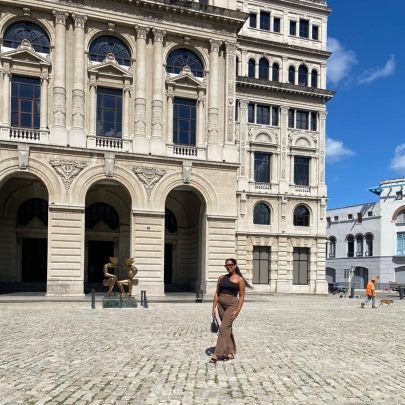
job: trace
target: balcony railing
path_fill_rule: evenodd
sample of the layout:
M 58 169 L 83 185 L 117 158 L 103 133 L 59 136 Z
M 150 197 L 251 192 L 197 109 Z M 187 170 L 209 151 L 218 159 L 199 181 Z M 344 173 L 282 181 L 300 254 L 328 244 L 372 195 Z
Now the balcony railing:
M 196 158 L 198 153 L 197 154 L 198 150 L 197 147 L 191 146 L 178 145 L 174 145 L 173 148 L 173 154 L 177 156 L 186 157 L 192 157 Z
M 266 182 L 255 182 L 254 186 L 256 190 L 271 190 L 271 184 Z
M 302 185 L 295 185 L 295 191 L 303 193 L 310 193 L 311 189 L 310 186 Z
M 123 140 L 120 138 L 105 137 L 101 137 L 97 136 L 96 139 L 96 147 L 99 148 L 107 149 L 112 150 L 122 150 L 123 148 Z
M 23 128 L 14 127 L 10 128 L 10 139 L 13 140 L 18 140 L 32 142 L 40 142 L 40 130 L 38 129 L 24 128 Z

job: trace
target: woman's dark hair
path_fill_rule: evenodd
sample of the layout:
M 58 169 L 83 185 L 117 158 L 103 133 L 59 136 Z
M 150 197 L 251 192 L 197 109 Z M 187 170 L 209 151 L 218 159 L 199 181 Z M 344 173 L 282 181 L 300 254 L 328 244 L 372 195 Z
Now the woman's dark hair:
M 230 261 L 236 266 L 235 269 L 235 273 L 238 275 L 244 280 L 246 287 L 251 288 L 253 288 L 247 281 L 243 275 L 242 274 L 238 266 L 237 265 L 237 260 L 233 258 L 227 258 L 225 261 L 225 263 L 229 261 Z

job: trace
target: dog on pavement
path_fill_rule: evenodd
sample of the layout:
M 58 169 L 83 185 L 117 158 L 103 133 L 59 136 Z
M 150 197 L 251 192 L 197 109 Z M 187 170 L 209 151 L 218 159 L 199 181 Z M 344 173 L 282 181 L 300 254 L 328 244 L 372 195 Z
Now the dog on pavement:
M 393 300 L 391 299 L 381 299 L 379 302 L 379 306 L 383 305 L 384 304 L 389 305 L 393 304 Z

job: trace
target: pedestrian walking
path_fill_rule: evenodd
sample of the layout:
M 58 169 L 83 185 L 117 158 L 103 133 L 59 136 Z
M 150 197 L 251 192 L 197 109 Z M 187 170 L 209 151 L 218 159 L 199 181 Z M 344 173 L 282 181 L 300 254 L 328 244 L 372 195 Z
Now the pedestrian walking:
M 372 304 L 372 308 L 376 308 L 376 302 L 375 304 L 376 298 L 376 291 L 375 286 L 376 278 L 372 276 L 371 281 L 368 282 L 365 293 L 366 293 L 366 297 L 365 301 L 361 303 L 361 308 L 364 308 L 365 305 L 370 303 L 371 300 Z
M 225 267 L 228 273 L 218 278 L 217 287 L 213 301 L 212 312 L 214 318 L 217 309 L 221 320 L 221 324 L 218 331 L 218 337 L 214 353 L 209 362 L 216 363 L 219 359 L 224 360 L 234 359 L 236 354 L 236 346 L 232 328 L 233 321 L 236 319 L 240 312 L 244 302 L 245 286 L 250 286 L 243 277 L 237 265 L 237 261 L 231 257 L 225 260 Z

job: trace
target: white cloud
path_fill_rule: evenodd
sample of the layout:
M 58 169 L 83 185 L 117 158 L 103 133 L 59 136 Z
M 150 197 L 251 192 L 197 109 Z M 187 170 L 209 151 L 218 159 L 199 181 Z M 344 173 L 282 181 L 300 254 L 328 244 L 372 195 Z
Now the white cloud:
M 344 48 L 337 39 L 333 38 L 328 38 L 328 51 L 333 52 L 328 62 L 328 79 L 332 84 L 336 84 L 346 77 L 348 76 L 353 65 L 357 63 L 356 55 L 354 51 L 344 49 Z
M 358 81 L 359 84 L 367 84 L 372 82 L 380 78 L 390 76 L 395 73 L 396 64 L 395 57 L 392 55 L 387 61 L 383 68 L 378 68 L 368 69 L 361 74 Z
M 391 162 L 391 168 L 397 171 L 399 171 L 405 174 L 405 143 L 403 143 L 396 147 L 394 157 Z
M 335 140 L 331 138 L 327 138 L 326 141 L 326 157 L 327 161 L 331 163 L 339 161 L 347 157 L 354 156 L 355 154 L 353 151 L 345 147 L 341 141 Z

